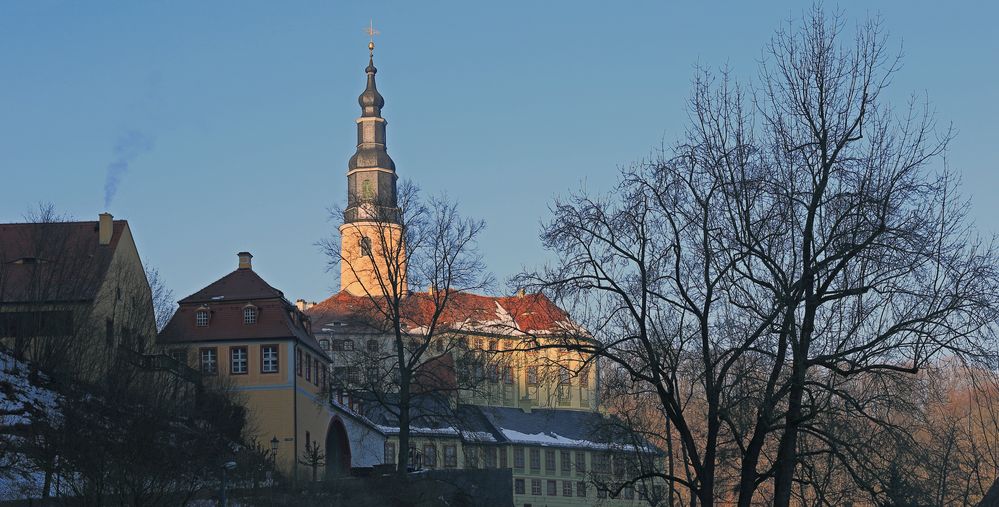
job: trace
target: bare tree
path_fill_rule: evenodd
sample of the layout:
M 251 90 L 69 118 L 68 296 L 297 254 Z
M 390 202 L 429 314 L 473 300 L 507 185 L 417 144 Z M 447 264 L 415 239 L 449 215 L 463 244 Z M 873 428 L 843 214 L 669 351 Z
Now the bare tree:
M 951 133 L 938 134 L 928 107 L 913 102 L 899 115 L 882 98 L 900 61 L 889 53 L 879 20 L 860 25 L 848 41 L 843 19 L 815 9 L 796 27 L 780 30 L 765 50 L 758 84 L 747 93 L 724 74 L 718 79 L 705 72 L 696 78 L 686 139 L 647 162 L 625 171 L 614 193 L 600 198 L 577 193 L 552 205 L 553 218 L 542 229 L 542 239 L 557 260 L 544 269 L 519 276 L 516 283 L 545 290 L 598 338 L 597 343 L 569 339 L 561 346 L 602 357 L 633 380 L 635 390 L 656 399 L 685 470 L 655 473 L 705 506 L 729 496 L 748 506 L 761 487 L 775 505 L 788 505 L 803 462 L 829 457 L 853 472 L 866 464 L 858 453 L 873 441 L 842 439 L 834 423 L 866 421 L 891 430 L 887 414 L 897 376 L 912 375 L 943 353 L 977 359 L 994 350 L 990 332 L 996 293 L 995 251 L 978 239 L 955 188 L 955 177 L 939 164 Z M 876 498 L 884 489 L 856 481 Z
M 311 468 L 312 472 L 312 481 L 314 482 L 318 480 L 318 470 L 326 465 L 326 456 L 317 440 L 307 444 L 303 451 L 300 460 L 302 464 Z
M 334 219 L 347 218 L 340 231 L 340 237 L 361 238 L 358 245 L 351 244 L 336 236 L 320 241 L 319 245 L 328 258 L 330 270 L 338 270 L 346 276 L 368 281 L 358 285 L 357 305 L 350 307 L 350 317 L 361 325 L 368 336 L 386 337 L 388 346 L 359 349 L 358 356 L 373 373 L 347 383 L 356 387 L 363 383 L 365 394 L 399 421 L 399 448 L 398 473 L 405 473 L 409 465 L 408 453 L 410 428 L 418 414 L 412 409 L 431 398 L 456 394 L 461 388 L 454 373 L 452 352 L 458 349 L 466 310 L 460 303 L 460 295 L 486 288 L 491 280 L 484 268 L 476 243 L 485 223 L 460 216 L 456 202 L 446 197 L 424 199 L 415 185 L 404 181 L 397 194 L 398 208 L 362 204 L 358 207 L 331 211 Z M 351 221 L 351 213 L 366 214 L 363 221 Z M 423 288 L 420 292 L 410 292 L 409 287 Z

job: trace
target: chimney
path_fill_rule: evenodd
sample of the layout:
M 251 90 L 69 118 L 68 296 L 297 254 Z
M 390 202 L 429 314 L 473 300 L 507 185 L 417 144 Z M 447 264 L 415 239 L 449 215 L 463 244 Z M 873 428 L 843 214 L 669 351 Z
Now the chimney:
M 239 261 L 238 265 L 238 269 L 252 269 L 251 260 L 253 256 L 248 252 L 239 252 L 238 255 Z
M 113 234 L 113 217 L 110 213 L 104 212 L 99 215 L 98 231 L 99 245 L 110 245 Z

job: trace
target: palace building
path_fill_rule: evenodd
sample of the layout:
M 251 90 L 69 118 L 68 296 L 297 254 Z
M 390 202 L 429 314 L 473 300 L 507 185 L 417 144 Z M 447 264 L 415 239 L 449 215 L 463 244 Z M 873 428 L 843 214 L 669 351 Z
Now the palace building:
M 584 335 L 566 313 L 542 294 L 486 295 L 454 291 L 443 308 L 436 287 L 409 287 L 405 210 L 400 208 L 395 164 L 386 149 L 387 121 L 381 116 L 385 101 L 377 89 L 372 44 L 357 124 L 357 148 L 347 167 L 348 200 L 340 230 L 340 291 L 320 303 L 291 302 L 254 272 L 248 252 L 239 253 L 239 268 L 180 302 L 178 312 L 159 336 L 159 343 L 188 364 L 243 397 L 256 438 L 265 445 L 271 441 L 283 471 L 301 479 L 311 477 L 301 459 L 311 446 L 321 446 L 327 458 L 321 478 L 390 469 L 405 452 L 412 469 L 446 470 L 487 469 L 508 470 L 515 505 L 633 505 L 658 492 L 658 487 L 637 485 L 624 488 L 614 497 L 594 484 L 610 484 L 633 471 L 635 454 L 654 459 L 662 454 L 650 444 L 619 433 L 617 422 L 601 410 L 599 361 L 546 346 L 563 337 Z M 413 373 L 411 390 L 401 392 L 398 363 L 413 358 L 418 346 L 422 358 Z M 398 295 L 399 333 L 387 328 L 379 303 Z M 400 415 L 404 396 L 411 425 L 408 449 L 400 449 Z M 405 339 L 410 343 L 401 355 L 397 344 Z

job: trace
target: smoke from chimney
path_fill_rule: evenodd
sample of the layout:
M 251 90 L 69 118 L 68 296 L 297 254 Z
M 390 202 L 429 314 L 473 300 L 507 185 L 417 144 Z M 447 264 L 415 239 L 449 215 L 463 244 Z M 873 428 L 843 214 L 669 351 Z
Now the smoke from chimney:
M 113 151 L 113 159 L 107 167 L 105 185 L 105 209 L 109 208 L 110 204 L 116 193 L 118 185 L 122 177 L 128 172 L 129 166 L 139 155 L 152 149 L 154 144 L 154 139 L 148 135 L 138 130 L 128 130 L 119 135 L 115 143 Z

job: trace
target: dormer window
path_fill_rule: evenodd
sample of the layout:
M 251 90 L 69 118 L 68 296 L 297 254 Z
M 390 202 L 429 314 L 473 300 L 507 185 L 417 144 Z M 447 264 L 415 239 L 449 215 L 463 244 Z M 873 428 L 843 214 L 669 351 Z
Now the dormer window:
M 248 305 L 243 308 L 243 320 L 245 325 L 251 325 L 256 323 L 258 315 L 258 309 L 254 306 Z
M 207 327 L 209 323 L 209 311 L 206 309 L 200 309 L 196 311 L 195 318 L 197 327 Z

